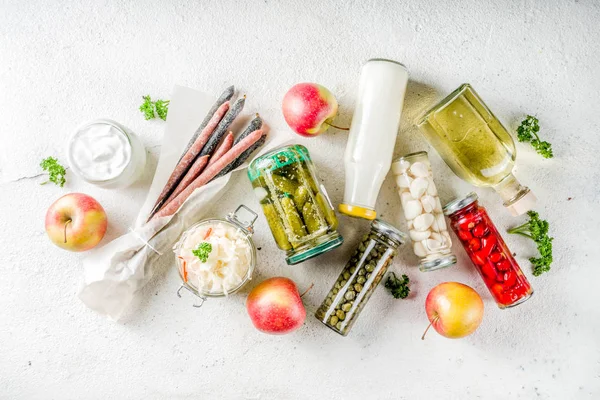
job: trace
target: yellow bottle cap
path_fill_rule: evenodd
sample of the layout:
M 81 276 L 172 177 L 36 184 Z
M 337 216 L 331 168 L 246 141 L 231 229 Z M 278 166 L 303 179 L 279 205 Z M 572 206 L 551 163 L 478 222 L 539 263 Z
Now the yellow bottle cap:
M 363 218 L 369 220 L 374 220 L 377 214 L 375 210 L 358 206 L 345 204 L 339 204 L 339 210 L 340 212 L 349 216 L 354 217 Z

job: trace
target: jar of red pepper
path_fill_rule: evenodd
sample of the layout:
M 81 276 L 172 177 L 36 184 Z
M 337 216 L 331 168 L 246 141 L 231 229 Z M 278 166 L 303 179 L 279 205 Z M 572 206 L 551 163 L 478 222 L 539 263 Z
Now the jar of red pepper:
M 470 193 L 464 198 L 455 199 L 444 206 L 443 211 L 450 219 L 452 228 L 457 235 L 470 258 L 482 277 L 486 285 L 500 308 L 512 307 L 522 303 L 531 297 L 533 290 L 484 208 L 478 204 L 478 197 L 476 193 Z

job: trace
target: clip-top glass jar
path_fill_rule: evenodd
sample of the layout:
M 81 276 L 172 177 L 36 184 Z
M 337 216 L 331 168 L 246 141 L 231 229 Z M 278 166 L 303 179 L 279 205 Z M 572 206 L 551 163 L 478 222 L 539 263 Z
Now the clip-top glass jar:
M 530 298 L 533 293 L 533 289 L 524 275 L 484 208 L 478 204 L 478 196 L 474 193 L 470 193 L 464 198 L 455 199 L 444 206 L 444 213 L 450 217 L 451 225 L 480 274 L 498 305 L 501 309 L 518 305 Z
M 251 237 L 253 233 L 253 225 L 259 215 L 244 205 L 240 205 L 234 212 L 227 215 L 226 219 L 213 218 L 200 221 L 186 230 L 173 248 L 178 262 L 178 270 L 182 283 L 177 292 L 178 297 L 184 288 L 201 299 L 201 303 L 193 305 L 199 308 L 208 297 L 223 297 L 239 291 L 252 277 L 256 263 L 256 249 Z
M 405 234 L 386 222 L 379 220 L 374 220 L 371 225 L 371 230 L 369 234 L 365 235 L 338 278 L 327 296 L 315 314 L 316 318 L 336 332 L 344 336 L 348 334 L 358 316 L 383 277 L 397 252 L 397 248 L 406 240 Z
M 276 149 L 254 160 L 248 168 L 248 175 L 278 247 L 286 252 L 286 262 L 290 265 L 296 264 L 340 246 L 344 240 L 337 231 L 338 221 L 324 186 L 320 184 L 313 164 L 307 149 L 300 145 L 291 145 Z
M 456 258 L 451 251 L 452 242 L 448 232 L 444 214 L 433 177 L 432 171 L 427 152 L 421 151 L 398 158 L 392 165 L 392 171 L 395 177 L 402 206 L 412 242 L 414 252 L 420 259 L 419 269 L 424 272 L 436 270 L 456 264 Z

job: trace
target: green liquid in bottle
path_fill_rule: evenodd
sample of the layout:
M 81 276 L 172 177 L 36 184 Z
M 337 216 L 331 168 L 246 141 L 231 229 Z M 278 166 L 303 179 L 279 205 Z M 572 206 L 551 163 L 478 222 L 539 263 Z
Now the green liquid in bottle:
M 520 185 L 512 173 L 515 164 L 516 152 L 514 141 L 506 129 L 487 107 L 469 84 L 465 83 L 429 111 L 417 124 L 425 137 L 438 152 L 454 173 L 464 180 L 476 186 L 485 187 L 493 187 L 503 198 L 505 206 L 511 207 L 511 211 L 517 215 L 523 213 L 522 209 L 531 206 L 535 198 L 528 188 Z M 526 200 L 517 205 L 518 201 L 526 198 Z

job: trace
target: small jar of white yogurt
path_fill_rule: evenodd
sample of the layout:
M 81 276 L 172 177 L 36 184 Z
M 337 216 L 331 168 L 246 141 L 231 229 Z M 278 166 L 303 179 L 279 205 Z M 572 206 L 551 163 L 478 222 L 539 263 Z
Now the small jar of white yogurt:
M 176 293 L 181 298 L 181 290 L 185 289 L 201 299 L 201 303 L 194 306 L 199 307 L 207 297 L 222 297 L 230 295 L 241 289 L 252 277 L 256 264 L 256 249 L 251 238 L 253 231 L 253 225 L 257 218 L 257 214 L 245 205 L 241 205 L 224 219 L 213 218 L 200 221 L 185 231 L 174 247 L 174 251 L 182 284 Z
M 138 137 L 123 126 L 114 121 L 106 119 L 97 119 L 79 126 L 68 142 L 67 152 L 70 169 L 77 175 L 89 183 L 106 188 L 122 188 L 130 185 L 139 178 L 143 171 L 146 160 L 146 151 Z

